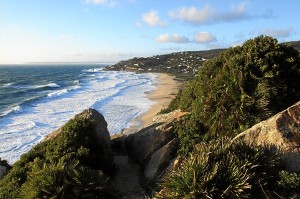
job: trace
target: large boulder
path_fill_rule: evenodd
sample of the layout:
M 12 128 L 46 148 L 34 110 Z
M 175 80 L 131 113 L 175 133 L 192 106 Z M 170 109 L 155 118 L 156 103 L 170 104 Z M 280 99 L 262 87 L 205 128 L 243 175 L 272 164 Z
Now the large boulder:
M 97 111 L 93 109 L 87 109 L 82 112 L 76 115 L 75 115 L 73 119 L 86 119 L 94 122 L 93 125 L 94 130 L 96 139 L 95 142 L 101 143 L 101 148 L 99 148 L 99 152 L 101 155 L 101 161 L 104 164 L 100 166 L 104 168 L 104 170 L 109 171 L 112 169 L 113 165 L 113 155 L 110 138 L 110 135 L 107 129 L 107 123 L 104 118 L 102 114 L 101 114 Z M 48 135 L 47 136 L 44 140 L 45 141 L 52 139 L 58 136 L 62 132 L 63 126 Z
M 159 124 L 153 124 L 148 127 L 128 136 L 127 139 L 127 149 L 130 156 L 137 162 L 142 165 L 145 165 L 148 161 L 153 153 L 160 148 L 166 144 L 174 138 L 173 128 L 174 127 L 170 126 L 166 128 L 161 128 Z
M 147 164 L 145 169 L 144 171 L 144 175 L 148 181 L 152 182 L 159 178 L 161 174 L 162 174 L 164 170 L 170 163 L 172 159 L 176 156 L 176 152 L 178 148 L 179 141 L 178 138 L 176 138 L 172 140 L 164 146 L 156 151 L 151 157 L 151 158 Z
M 90 109 L 92 108 L 84 110 L 82 113 L 81 113 L 75 116 L 75 120 L 76 118 L 80 118 L 90 120 L 95 122 L 94 125 L 94 130 L 98 139 L 98 141 L 100 141 L 103 143 L 106 150 L 105 150 L 111 157 L 112 152 L 110 139 L 110 135 L 108 131 L 107 126 L 108 125 L 104 117 L 104 116 L 94 109 Z
M 174 124 L 180 120 L 186 113 L 181 112 L 176 110 L 175 113 L 164 114 L 162 117 L 163 119 L 156 120 L 153 124 L 135 133 L 129 135 L 126 140 L 127 142 L 127 149 L 130 156 L 141 165 L 145 166 L 148 161 L 149 161 L 151 157 L 154 152 L 161 148 L 175 138 L 174 131 Z
M 294 171 L 300 171 L 300 101 L 292 106 L 281 112 L 275 115 L 269 119 L 261 122 L 255 125 L 249 129 L 243 132 L 234 138 L 233 141 L 240 140 L 246 141 L 247 143 L 257 145 L 266 145 L 271 146 L 280 154 L 282 163 L 284 164 L 287 170 Z
M 7 168 L 5 166 L 1 166 L 0 164 L 0 180 L 3 178 L 7 171 Z
M 90 120 L 95 121 L 95 131 L 97 132 L 97 136 L 102 140 L 102 139 L 107 141 L 110 142 L 110 135 L 107 129 L 107 123 L 104 118 L 103 115 L 94 109 L 89 108 L 80 113 L 76 115 L 71 119 L 80 119 L 78 118 L 86 119 Z M 63 126 L 49 134 L 45 137 L 44 141 L 51 139 L 59 135 L 63 127 Z

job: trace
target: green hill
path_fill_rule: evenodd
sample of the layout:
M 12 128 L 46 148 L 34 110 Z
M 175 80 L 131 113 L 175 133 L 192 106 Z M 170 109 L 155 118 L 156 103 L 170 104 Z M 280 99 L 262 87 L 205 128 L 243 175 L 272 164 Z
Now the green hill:
M 205 61 L 214 57 L 218 55 L 226 49 L 213 49 L 215 50 L 201 51 L 196 51 L 178 52 L 169 54 L 161 55 L 156 55 L 151 57 L 143 58 L 144 57 L 130 59 L 125 61 L 121 61 L 114 65 L 106 67 L 105 70 L 115 70 L 119 71 L 124 70 L 124 71 L 147 72 L 161 72 L 173 74 L 178 77 L 187 79 L 191 79 L 198 71 L 201 66 Z
M 293 46 L 293 47 L 299 51 L 300 51 L 300 41 L 289 41 L 291 42 L 287 42 L 283 44 L 289 44 Z
M 197 73 L 204 62 L 217 56 L 222 52 L 223 52 L 227 49 L 211 49 L 213 50 L 200 51 L 196 51 L 176 52 L 169 54 L 160 55 L 156 55 L 151 57 L 136 57 L 125 61 L 121 61 L 111 66 L 107 66 L 104 70 L 130 71 L 141 72 L 160 72 L 169 73 L 174 75 L 179 78 L 188 79 L 192 79 Z M 298 50 L 300 50 L 300 41 L 292 41 L 283 44 L 289 44 L 293 46 Z

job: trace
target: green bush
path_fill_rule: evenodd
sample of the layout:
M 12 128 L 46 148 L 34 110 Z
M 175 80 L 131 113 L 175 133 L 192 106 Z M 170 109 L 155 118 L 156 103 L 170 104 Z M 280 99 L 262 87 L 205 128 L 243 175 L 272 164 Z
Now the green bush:
M 272 193 L 272 186 L 276 181 L 276 171 L 278 171 L 278 159 L 276 154 L 272 154 L 268 148 L 256 148 L 241 142 L 230 144 L 229 140 L 222 140 L 212 141 L 208 143 L 203 143 L 199 144 L 182 165 L 180 169 L 172 172 L 165 178 L 161 185 L 162 191 L 156 196 L 160 198 L 235 198 L 263 198 L 267 194 Z
M 300 173 L 284 171 L 281 171 L 279 174 L 280 179 L 278 181 L 278 193 L 284 196 L 285 197 L 289 197 L 287 196 L 294 194 L 298 194 L 300 197 Z
M 228 49 L 219 56 L 212 59 L 203 64 L 194 80 L 182 91 L 178 95 L 172 102 L 168 110 L 178 109 L 179 108 L 192 113 L 187 117 L 185 123 L 178 125 L 176 132 L 183 141 L 186 136 L 188 141 L 180 144 L 184 151 L 192 147 L 194 143 L 204 140 L 224 135 L 229 136 L 233 136 L 257 123 L 286 108 L 299 100 L 300 100 L 300 61 L 299 52 L 292 47 L 282 44 L 278 44 L 277 40 L 267 36 L 261 36 L 247 41 L 243 44 L 244 45 Z M 199 131 L 198 127 L 204 125 L 206 131 Z
M 85 119 L 78 118 L 69 121 L 62 129 L 58 136 L 46 141 L 42 142 L 34 147 L 27 153 L 21 156 L 20 160 L 15 163 L 10 171 L 0 182 L 0 198 L 15 198 L 19 195 L 25 198 L 66 198 L 67 195 L 76 196 L 71 198 L 77 198 L 82 195 L 87 194 L 86 191 L 92 192 L 98 196 L 103 189 L 103 183 L 107 181 L 107 174 L 111 174 L 113 169 L 112 163 L 103 161 L 103 151 L 102 143 L 97 141 L 93 121 Z M 83 190 L 80 191 L 80 186 Z M 106 174 L 102 173 L 103 170 Z M 73 165 L 72 167 L 67 165 Z
M 35 169 L 31 172 L 30 176 L 26 182 L 22 185 L 20 194 L 19 195 L 20 198 L 28 199 L 35 198 L 87 198 L 88 195 L 90 199 L 99 197 L 103 195 L 103 190 L 108 179 L 101 171 L 92 170 L 86 167 L 78 166 L 79 161 L 71 161 L 67 163 L 61 162 L 55 165 L 49 165 L 42 163 L 42 161 L 38 159 L 35 159 Z
M 193 121 L 193 116 L 189 115 L 187 115 L 177 124 L 175 124 L 175 131 L 177 135 L 177 136 L 180 140 L 180 147 L 178 152 L 181 154 L 188 154 L 195 144 L 199 143 L 202 141 L 206 141 L 210 139 L 209 134 L 207 134 L 207 128 L 201 122 L 194 120 Z

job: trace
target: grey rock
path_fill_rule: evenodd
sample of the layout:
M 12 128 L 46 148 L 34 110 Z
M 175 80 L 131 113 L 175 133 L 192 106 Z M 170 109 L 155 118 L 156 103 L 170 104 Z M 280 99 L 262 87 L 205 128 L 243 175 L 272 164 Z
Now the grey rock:
M 102 114 L 101 114 L 97 111 L 93 109 L 87 109 L 82 112 L 76 115 L 75 115 L 73 119 L 81 119 L 79 118 L 86 119 L 92 121 L 94 121 L 94 131 L 96 135 L 97 140 L 94 141 L 97 142 L 101 143 L 101 149 L 99 149 L 99 153 L 101 153 L 101 162 L 103 162 L 102 166 L 101 164 L 100 166 L 106 170 L 107 171 L 108 171 L 112 170 L 113 166 L 113 155 L 110 138 L 110 135 L 107 129 L 107 123 L 104 118 Z M 61 133 L 63 126 L 48 135 L 47 136 L 43 141 L 48 141 L 46 140 L 52 139 L 56 137 Z
M 5 166 L 1 166 L 0 164 L 0 180 L 4 177 L 7 171 L 7 168 Z
M 242 140 L 250 144 L 259 145 L 265 145 L 272 146 L 280 155 L 282 163 L 284 164 L 287 170 L 294 171 L 300 171 L 300 101 L 292 106 L 268 119 L 259 123 L 255 125 L 249 129 L 243 132 L 234 138 L 233 141 Z
M 152 154 L 156 151 L 175 138 L 174 131 L 174 127 L 175 123 L 180 121 L 184 115 L 188 114 L 187 113 L 176 110 L 170 113 L 161 115 L 155 119 L 153 124 L 135 133 L 128 135 L 127 140 L 127 147 L 129 155 L 136 161 L 140 164 L 144 166 L 150 159 Z
M 178 148 L 179 140 L 176 138 L 172 140 L 164 146 L 155 152 L 151 157 L 150 161 L 148 162 L 146 167 L 144 171 L 144 175 L 148 181 L 152 182 L 156 180 L 164 170 L 170 163 L 175 156 Z

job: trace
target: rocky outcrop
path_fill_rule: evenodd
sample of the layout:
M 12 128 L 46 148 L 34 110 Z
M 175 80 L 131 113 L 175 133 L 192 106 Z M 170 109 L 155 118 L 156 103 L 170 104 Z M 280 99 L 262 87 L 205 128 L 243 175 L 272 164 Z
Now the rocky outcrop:
M 175 138 L 174 131 L 174 124 L 180 120 L 186 113 L 177 110 L 173 112 L 166 114 L 161 115 L 158 119 L 156 118 L 153 124 L 133 134 L 130 134 L 127 138 L 127 144 L 128 152 L 132 157 L 136 161 L 141 164 L 144 164 L 150 160 L 152 154 L 159 149 Z
M 75 118 L 80 118 L 87 119 L 93 121 L 95 121 L 95 124 L 94 129 L 98 138 L 99 139 L 105 142 L 109 147 L 111 150 L 110 143 L 110 135 L 107 129 L 107 123 L 104 118 L 102 114 L 95 110 L 90 108 L 75 116 Z
M 107 171 L 111 170 L 112 169 L 113 161 L 113 156 L 111 144 L 110 139 L 110 135 L 107 129 L 107 123 L 104 118 L 102 114 L 101 114 L 97 111 L 93 109 L 87 109 L 82 112 L 76 115 L 73 119 L 86 119 L 92 121 L 94 121 L 94 131 L 96 135 L 97 140 L 95 140 L 96 142 L 101 143 L 101 148 L 99 149 L 99 153 L 101 153 L 101 162 L 103 162 L 102 168 L 103 167 Z M 55 138 L 59 135 L 63 128 L 63 126 L 51 133 L 43 140 L 45 141 Z
M 157 115 L 153 118 L 153 122 L 151 123 L 170 123 L 178 121 L 185 115 L 189 113 L 188 112 L 184 112 L 179 109 L 166 114 L 161 114 Z
M 5 166 L 1 166 L 0 164 L 0 180 L 3 178 L 7 171 L 6 167 Z
M 300 101 L 292 106 L 268 119 L 257 124 L 235 137 L 233 141 L 240 140 L 246 141 L 248 143 L 256 145 L 266 145 L 271 146 L 281 155 L 281 159 L 287 170 L 294 171 L 300 171 Z
M 151 182 L 155 181 L 169 164 L 176 154 L 179 142 L 175 137 L 174 132 L 174 127 L 175 123 L 181 120 L 183 116 L 187 114 L 178 110 L 167 114 L 161 115 L 155 119 L 153 124 L 133 134 L 131 134 L 126 138 L 126 142 L 128 153 L 132 159 L 139 163 L 144 169 L 144 174 L 147 180 Z
M 97 132 L 97 136 L 102 140 L 102 139 L 107 141 L 108 143 L 110 139 L 110 135 L 107 129 L 107 123 L 104 118 L 103 115 L 94 109 L 89 108 L 80 113 L 76 115 L 75 115 L 73 119 L 81 118 L 83 119 L 87 119 L 93 121 L 95 121 L 95 131 Z M 51 139 L 59 135 L 63 127 L 63 126 L 49 134 L 45 137 L 44 141 Z
M 175 137 L 173 131 L 173 126 L 165 126 L 163 127 L 159 124 L 153 124 L 148 127 L 128 136 L 127 139 L 127 147 L 129 155 L 137 162 L 142 165 L 145 165 L 149 160 L 152 154 L 159 149 L 169 142 Z
M 167 143 L 166 145 L 154 152 L 146 166 L 145 170 L 144 171 L 144 176 L 145 176 L 147 180 L 152 182 L 156 180 L 156 179 L 160 177 L 160 173 L 161 175 L 165 169 L 170 163 L 176 154 L 176 152 L 178 148 L 179 140 L 176 138 Z

